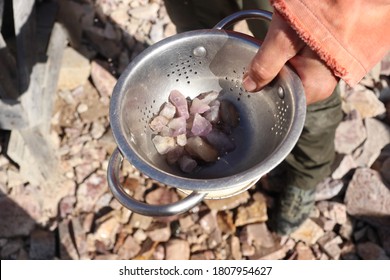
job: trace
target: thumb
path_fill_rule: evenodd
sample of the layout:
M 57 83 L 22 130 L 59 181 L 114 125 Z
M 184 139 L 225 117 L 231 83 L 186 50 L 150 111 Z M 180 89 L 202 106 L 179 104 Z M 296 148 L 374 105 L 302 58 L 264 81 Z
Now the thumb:
M 265 38 L 263 43 L 249 65 L 248 69 L 243 78 L 243 85 L 246 90 L 250 92 L 254 92 L 260 90 L 275 78 L 287 61 L 296 55 L 305 45 L 294 30 L 289 25 L 279 14 L 275 12 L 272 19 L 269 30 Z

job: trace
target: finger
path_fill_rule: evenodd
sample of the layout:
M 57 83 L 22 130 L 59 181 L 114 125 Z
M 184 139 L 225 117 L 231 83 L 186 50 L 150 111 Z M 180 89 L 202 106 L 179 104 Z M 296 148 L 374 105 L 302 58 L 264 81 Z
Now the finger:
M 243 78 L 243 85 L 246 90 L 250 92 L 254 92 L 259 90 L 269 83 L 279 72 L 285 63 L 299 52 L 305 45 L 294 30 L 290 27 L 278 13 L 274 13 L 269 30 L 262 45 L 251 62 L 246 73 Z
M 307 104 L 311 104 L 325 99 L 331 95 L 335 88 L 337 84 L 339 79 L 333 75 L 333 73 L 319 57 L 316 53 L 306 46 L 302 49 L 298 55 L 289 60 L 290 65 L 294 68 L 301 80 L 305 91 L 306 99 Z

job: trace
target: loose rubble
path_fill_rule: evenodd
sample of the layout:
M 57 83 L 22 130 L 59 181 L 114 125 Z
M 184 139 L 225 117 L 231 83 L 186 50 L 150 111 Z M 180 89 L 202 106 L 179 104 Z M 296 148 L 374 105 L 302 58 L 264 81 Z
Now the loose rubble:
M 204 259 L 296 259 L 300 260 L 355 259 L 390 259 L 390 251 L 390 56 L 386 57 L 356 88 L 350 88 L 341 82 L 344 119 L 337 130 L 335 144 L 338 153 L 332 174 L 317 186 L 316 205 L 308 220 L 293 234 L 282 237 L 276 236 L 268 227 L 277 193 L 264 186 L 266 178 L 250 189 L 236 196 L 219 200 L 207 200 L 188 212 L 177 216 L 156 218 L 143 216 L 126 209 L 114 198 L 108 189 L 106 175 L 109 157 L 116 147 L 110 128 L 108 116 L 110 96 L 117 79 L 129 63 L 147 46 L 175 33 L 175 28 L 168 16 L 161 0 L 82 0 L 60 1 L 62 20 L 69 30 L 70 40 L 62 67 L 52 120 L 52 135 L 60 161 L 60 177 L 56 183 L 38 186 L 27 180 L 16 165 L 4 155 L 4 141 L 0 140 L 0 259 L 171 259 Z M 149 178 L 124 161 L 121 171 L 121 181 L 126 192 L 138 200 L 152 204 L 172 203 L 182 198 L 182 194 Z

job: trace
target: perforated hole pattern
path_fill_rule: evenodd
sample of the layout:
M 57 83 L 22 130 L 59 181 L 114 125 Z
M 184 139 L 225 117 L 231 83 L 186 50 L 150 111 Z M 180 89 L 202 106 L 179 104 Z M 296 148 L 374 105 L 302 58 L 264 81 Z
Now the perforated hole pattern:
M 167 79 L 172 79 L 177 83 L 184 79 L 187 84 L 191 85 L 191 79 L 198 75 L 199 70 L 195 70 L 192 68 L 199 69 L 202 64 L 202 58 L 190 55 L 187 59 L 179 59 L 179 61 L 175 63 L 170 63 L 171 69 L 166 75 Z M 227 90 L 237 96 L 237 101 L 241 101 L 244 98 L 250 98 L 251 94 L 242 87 L 242 78 L 246 71 L 244 66 L 241 71 L 233 69 L 232 74 L 228 77 L 224 77 L 224 78 L 230 86 Z M 286 113 L 289 106 L 284 103 L 286 102 L 282 99 L 276 103 L 277 109 L 277 113 L 274 113 L 275 123 L 270 130 L 277 135 L 281 135 L 287 131 L 287 125 Z M 159 109 L 162 104 L 156 104 L 156 100 L 153 100 L 150 106 L 145 100 L 144 107 L 138 106 L 137 108 L 141 113 L 141 117 L 138 121 L 143 124 L 144 132 L 146 132 L 152 118 L 157 115 Z

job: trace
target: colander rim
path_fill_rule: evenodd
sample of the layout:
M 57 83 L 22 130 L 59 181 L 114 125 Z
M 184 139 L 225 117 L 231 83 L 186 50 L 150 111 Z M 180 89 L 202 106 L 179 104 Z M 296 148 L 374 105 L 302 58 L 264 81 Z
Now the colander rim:
M 142 157 L 135 152 L 127 142 L 125 135 L 124 127 L 121 123 L 119 115 L 121 111 L 122 101 L 126 92 L 125 87 L 127 79 L 132 71 L 139 66 L 144 57 L 158 51 L 161 47 L 171 43 L 176 43 L 177 40 L 188 39 L 189 36 L 202 36 L 202 34 L 234 38 L 239 39 L 248 44 L 253 44 L 257 47 L 261 46 L 260 42 L 254 38 L 244 34 L 232 31 L 213 29 L 205 29 L 180 33 L 164 39 L 147 48 L 134 59 L 126 68 L 119 78 L 115 86 L 111 97 L 109 110 L 110 124 L 113 136 L 123 157 L 127 160 L 136 168 L 145 175 L 165 185 L 191 191 L 202 192 L 208 192 L 229 189 L 239 185 L 251 182 L 256 178 L 260 179 L 261 177 L 281 163 L 295 145 L 302 131 L 306 114 L 306 99 L 304 93 L 303 86 L 297 74 L 288 66 L 284 66 L 279 75 L 292 75 L 292 79 L 301 94 L 294 94 L 294 111 L 295 111 L 289 133 L 275 151 L 262 161 L 261 164 L 257 164 L 243 172 L 220 178 L 208 178 L 204 179 L 194 178 L 189 178 L 177 175 L 171 174 L 163 170 L 156 168 L 142 159 Z

